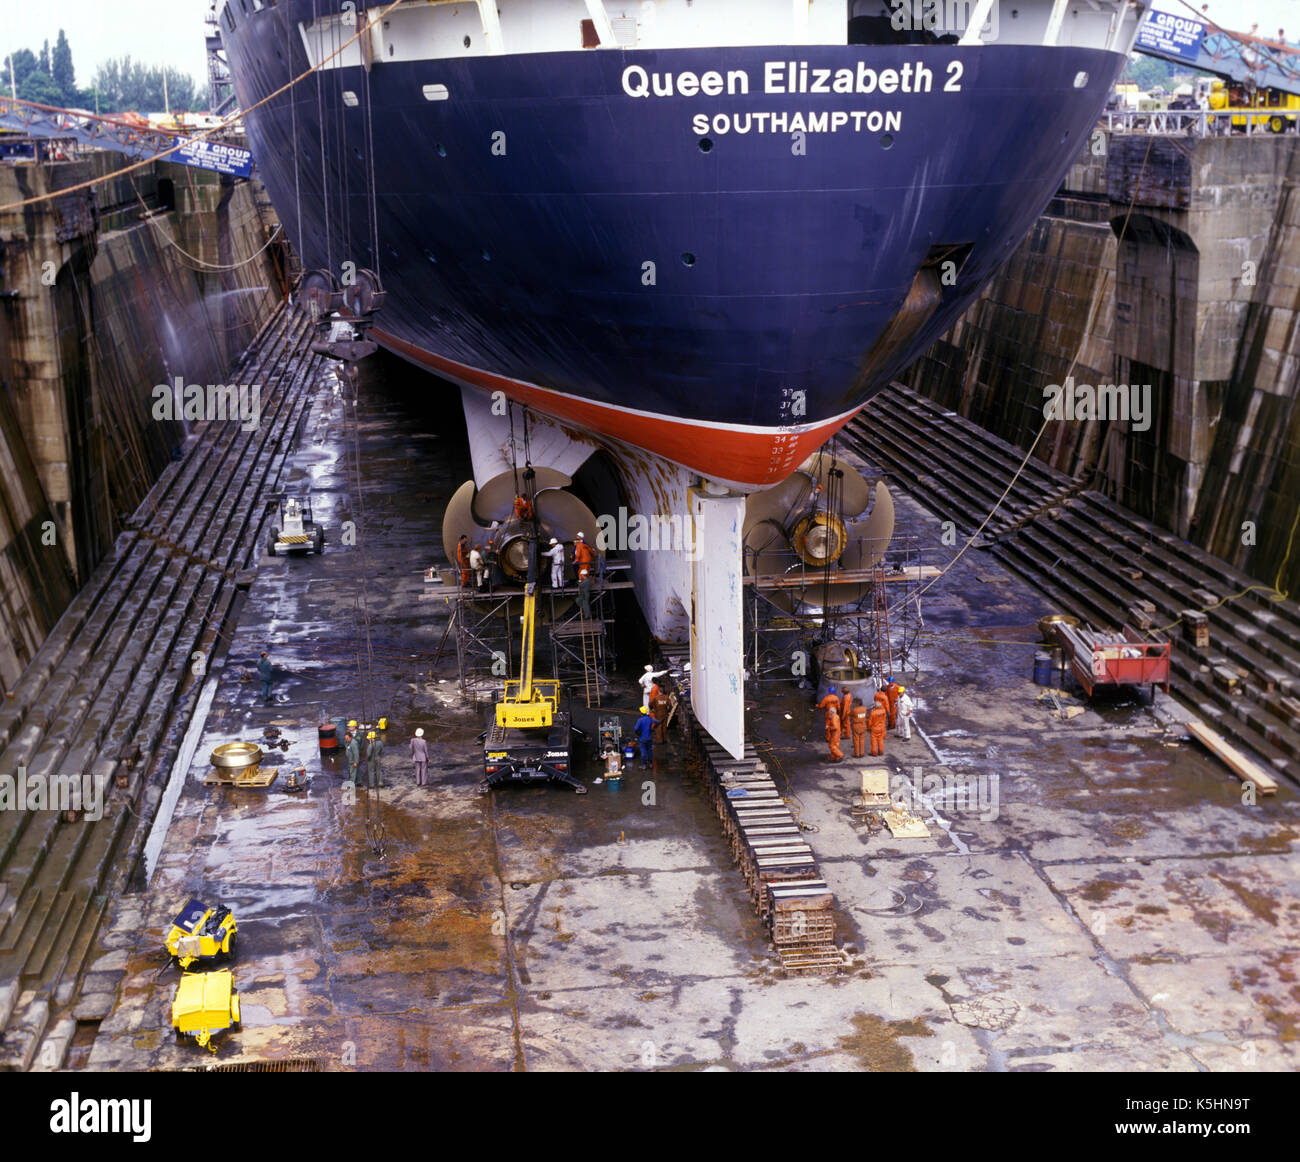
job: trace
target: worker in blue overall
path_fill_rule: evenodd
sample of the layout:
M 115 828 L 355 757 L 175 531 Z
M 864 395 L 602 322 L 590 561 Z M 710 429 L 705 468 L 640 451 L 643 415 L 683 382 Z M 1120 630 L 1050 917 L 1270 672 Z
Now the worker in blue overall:
M 653 734 L 657 721 L 650 712 L 648 706 L 642 705 L 640 709 L 640 715 L 634 726 L 634 732 L 638 741 L 642 769 L 650 768 L 655 769 L 653 750 Z

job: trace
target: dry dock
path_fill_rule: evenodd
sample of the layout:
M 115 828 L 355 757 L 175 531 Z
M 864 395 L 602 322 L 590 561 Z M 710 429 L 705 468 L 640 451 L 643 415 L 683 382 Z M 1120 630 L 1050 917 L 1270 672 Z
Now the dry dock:
M 756 686 L 748 726 L 769 754 L 831 890 L 846 965 L 833 977 L 787 978 L 761 927 L 682 737 L 674 738 L 652 776 L 582 797 L 550 788 L 478 797 L 477 721 L 456 696 L 451 651 L 433 664 L 446 613 L 418 602 L 424 566 L 435 563 L 442 502 L 465 474 L 463 436 L 429 422 L 446 400 L 400 365 L 375 361 L 364 374 L 351 458 L 352 420 L 328 387 L 317 387 L 285 476 L 311 485 L 329 529 L 363 506 L 366 557 L 332 543 L 320 558 L 262 560 L 241 611 L 150 885 L 117 900 L 81 996 L 102 998 L 102 1020 L 69 1061 L 96 1069 L 173 1069 L 277 1060 L 289 1068 L 557 1070 L 1289 1070 L 1297 1066 L 1295 956 L 1300 940 L 1296 800 L 1289 782 L 1272 798 L 1247 806 L 1237 780 L 1173 729 L 1174 704 L 1115 701 L 1064 721 L 1051 715 L 1030 678 L 1038 618 L 1052 606 L 982 550 L 972 550 L 927 596 L 915 735 L 886 741 L 886 766 L 914 781 L 929 840 L 863 834 L 848 812 L 861 762 L 828 763 L 811 697 L 785 682 Z M 170 1039 L 168 1013 L 176 978 L 159 949 L 163 926 L 186 897 L 225 900 L 239 916 L 243 1025 L 213 1057 Z M 373 650 L 364 698 L 390 718 L 385 790 L 350 797 L 315 745 L 319 711 L 348 715 L 361 699 L 356 629 L 363 574 Z M 212 745 L 276 726 L 290 742 L 279 769 L 305 764 L 313 779 L 306 794 L 205 788 L 200 781 Z M 435 741 L 432 787 L 414 787 L 403 743 L 417 724 Z M 900 496 L 900 526 L 939 545 L 938 517 Z M 279 667 L 273 706 L 262 705 L 250 666 L 264 647 Z M 618 707 L 634 710 L 630 680 Z

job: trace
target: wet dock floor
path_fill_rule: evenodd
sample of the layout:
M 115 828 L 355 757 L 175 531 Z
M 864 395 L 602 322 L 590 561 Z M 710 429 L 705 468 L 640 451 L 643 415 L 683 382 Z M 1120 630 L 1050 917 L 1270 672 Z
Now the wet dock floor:
M 1295 1069 L 1300 1005 L 1297 801 L 1289 788 L 1249 806 L 1235 778 L 1168 728 L 1181 711 L 1166 699 L 1100 705 L 1066 722 L 1052 717 L 1029 677 L 1043 599 L 973 550 L 926 597 L 917 718 L 922 733 L 886 743 L 885 767 L 912 780 L 929 840 L 865 834 L 847 811 L 865 761 L 827 762 L 819 715 L 791 682 L 751 687 L 750 735 L 765 741 L 837 901 L 838 935 L 853 963 L 834 978 L 784 979 L 680 739 L 619 792 L 533 789 L 481 797 L 477 717 L 457 697 L 453 649 L 431 668 L 448 612 L 420 599 L 424 568 L 437 563 L 442 505 L 469 472 L 456 395 L 398 363 L 367 371 L 354 444 L 342 401 L 321 390 L 293 464 L 332 536 L 324 556 L 262 561 L 218 680 L 211 710 L 147 890 L 116 901 L 101 956 L 82 993 L 115 998 L 88 1056 L 90 1069 L 156 1069 L 306 1057 L 325 1069 L 1225 1070 Z M 242 1028 L 218 1038 L 217 1055 L 172 1040 L 169 1013 L 177 979 L 160 950 L 169 918 L 191 895 L 232 905 L 238 920 Z M 321 715 L 375 718 L 389 715 L 385 790 L 351 795 L 316 745 Z M 205 787 L 206 755 L 218 742 L 257 738 L 275 725 L 291 745 L 269 753 L 281 776 L 267 791 Z M 432 742 L 431 787 L 414 786 L 404 742 L 418 725 Z M 901 497 L 899 528 L 938 541 L 939 520 Z M 278 666 L 273 705 L 262 704 L 252 666 L 263 648 Z M 283 775 L 302 762 L 312 778 L 305 794 L 286 794 Z M 359 521 L 357 546 L 338 543 L 346 519 Z M 369 614 L 369 666 L 357 662 Z M 616 704 L 635 711 L 630 681 Z

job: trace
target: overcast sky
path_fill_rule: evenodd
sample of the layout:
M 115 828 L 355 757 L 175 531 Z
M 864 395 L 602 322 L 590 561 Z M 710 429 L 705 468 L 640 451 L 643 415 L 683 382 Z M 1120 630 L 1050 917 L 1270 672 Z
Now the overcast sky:
M 192 74 L 199 85 L 206 83 L 205 18 L 210 0 L 0 0 L 0 58 L 24 46 L 36 52 L 47 37 L 53 46 L 61 27 L 67 32 L 80 87 L 88 85 L 100 61 L 129 54 L 147 65 L 166 64 Z M 1208 16 L 1225 27 L 1245 32 L 1258 21 L 1260 35 L 1274 36 L 1279 28 L 1286 28 L 1290 41 L 1300 37 L 1300 4 L 1295 0 L 1208 0 Z M 1189 11 L 1179 0 L 1155 0 L 1158 7 L 1184 15 Z M 1197 12 L 1207 0 L 1189 0 Z
M 88 87 L 100 62 L 129 54 L 144 64 L 169 66 L 191 74 L 199 87 L 206 85 L 205 17 L 210 0 L 0 0 L 0 58 L 21 47 L 38 53 L 45 38 L 54 46 L 60 28 L 65 30 L 72 52 L 78 86 Z
M 1155 0 L 1155 7 L 1180 15 L 1189 16 L 1201 12 L 1203 6 L 1207 7 L 1206 15 L 1213 21 L 1226 29 L 1249 33 L 1252 25 L 1258 23 L 1259 27 L 1256 35 L 1274 38 L 1280 28 L 1285 30 L 1288 42 L 1295 42 L 1300 36 L 1300 4 L 1295 0 L 1187 0 L 1187 5 L 1177 0 Z

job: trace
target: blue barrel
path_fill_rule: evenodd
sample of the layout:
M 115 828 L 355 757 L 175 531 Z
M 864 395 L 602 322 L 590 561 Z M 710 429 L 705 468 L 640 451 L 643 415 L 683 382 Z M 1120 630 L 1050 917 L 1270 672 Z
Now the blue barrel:
M 636 760 L 637 754 L 637 748 L 633 743 L 628 743 L 623 746 L 622 756 L 625 766 L 629 766 Z
M 622 775 L 608 777 L 605 784 L 608 791 L 613 792 L 621 792 L 622 788 Z
M 1041 686 L 1048 686 L 1052 684 L 1053 661 L 1050 653 L 1042 652 L 1036 652 L 1034 656 L 1034 682 Z

